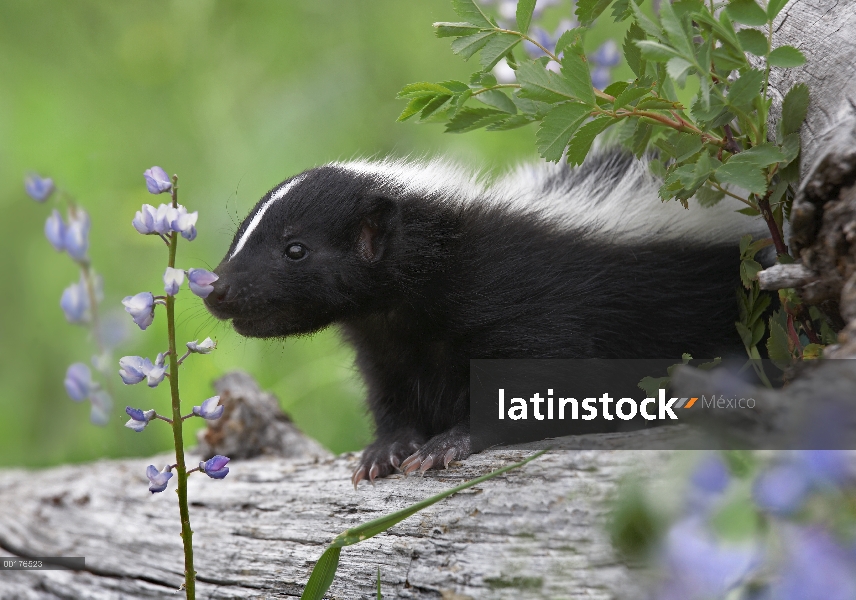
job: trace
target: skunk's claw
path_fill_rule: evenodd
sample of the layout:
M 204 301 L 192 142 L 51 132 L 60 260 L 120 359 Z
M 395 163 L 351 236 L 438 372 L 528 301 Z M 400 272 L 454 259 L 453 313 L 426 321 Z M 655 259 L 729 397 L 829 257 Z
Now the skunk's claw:
M 463 426 L 458 426 L 434 437 L 418 450 L 407 458 L 401 465 L 401 470 L 407 475 L 417 470 L 423 474 L 429 469 L 448 468 L 450 461 L 466 459 L 471 453 L 469 431 Z
M 360 481 L 366 480 L 373 485 L 376 479 L 385 477 L 393 473 L 400 468 L 404 459 L 415 450 L 419 449 L 425 438 L 411 435 L 403 435 L 394 439 L 384 438 L 379 439 L 364 450 L 359 464 L 353 473 L 351 480 L 356 490 Z

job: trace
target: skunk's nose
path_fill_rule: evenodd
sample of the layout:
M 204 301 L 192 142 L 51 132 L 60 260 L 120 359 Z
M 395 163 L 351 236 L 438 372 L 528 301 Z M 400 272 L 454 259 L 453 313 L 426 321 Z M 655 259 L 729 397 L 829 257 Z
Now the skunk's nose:
M 220 304 L 225 301 L 230 290 L 230 286 L 222 277 L 212 284 L 213 290 L 205 299 L 207 304 L 212 305 Z

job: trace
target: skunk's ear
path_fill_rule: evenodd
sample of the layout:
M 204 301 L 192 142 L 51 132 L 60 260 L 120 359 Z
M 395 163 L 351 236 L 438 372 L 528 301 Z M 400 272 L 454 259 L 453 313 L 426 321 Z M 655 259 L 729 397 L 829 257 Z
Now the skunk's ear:
M 397 222 L 397 207 L 393 201 L 385 198 L 374 198 L 367 205 L 360 219 L 356 247 L 358 255 L 367 262 L 375 262 L 381 259 L 389 244 L 390 239 Z

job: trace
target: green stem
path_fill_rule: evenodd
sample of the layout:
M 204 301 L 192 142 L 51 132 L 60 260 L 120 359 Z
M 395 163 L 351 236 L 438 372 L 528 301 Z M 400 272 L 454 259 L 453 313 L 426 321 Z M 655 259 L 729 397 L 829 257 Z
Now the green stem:
M 498 84 L 493 86 L 484 88 L 476 91 L 472 93 L 472 96 L 476 96 L 482 93 L 493 90 L 497 89 L 506 88 L 521 88 L 521 84 Z
M 175 296 L 168 295 L 166 299 L 167 324 L 168 330 L 170 374 L 169 380 L 172 404 L 172 426 L 176 457 L 177 495 L 178 493 L 181 524 L 181 535 L 184 549 L 185 567 L 185 591 L 188 600 L 195 600 L 195 573 L 193 565 L 192 532 L 190 524 L 187 494 L 187 471 L 183 443 L 182 419 L 179 392 L 179 366 L 176 345 L 175 312 Z M 178 232 L 171 232 L 170 238 L 168 267 L 174 268 L 178 241 Z M 172 205 L 177 208 L 177 176 L 173 176 L 172 197 Z

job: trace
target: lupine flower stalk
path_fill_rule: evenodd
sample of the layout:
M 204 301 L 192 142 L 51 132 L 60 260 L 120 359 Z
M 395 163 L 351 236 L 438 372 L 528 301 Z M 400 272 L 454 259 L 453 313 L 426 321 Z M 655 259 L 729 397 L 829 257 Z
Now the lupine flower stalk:
M 191 292 L 204 299 L 211 291 L 218 275 L 202 269 L 183 270 L 175 267 L 179 237 L 193 242 L 197 234 L 196 225 L 198 212 L 190 212 L 178 202 L 178 176 L 169 177 L 164 169 L 156 166 L 144 172 L 148 192 L 153 194 L 170 193 L 171 202 L 157 207 L 145 203 L 132 220 L 132 225 L 139 234 L 157 236 L 168 245 L 168 263 L 162 277 L 164 293 L 146 291 L 125 297 L 122 303 L 135 324 L 143 331 L 152 325 L 159 305 L 165 307 L 168 344 L 168 349 L 153 360 L 139 356 L 125 356 L 119 362 L 119 375 L 126 386 L 145 382 L 152 389 L 168 378 L 171 398 L 170 416 L 160 415 L 153 409 L 125 408 L 129 418 L 125 426 L 139 434 L 154 420 L 166 421 L 172 427 L 176 462 L 159 470 L 154 464 L 147 467 L 150 493 L 160 493 L 166 490 L 174 475 L 176 480 L 185 560 L 185 591 L 189 599 L 195 598 L 195 575 L 187 493 L 187 476 L 194 472 L 204 473 L 213 479 L 223 479 L 228 473 L 228 457 L 217 455 L 188 470 L 184 453 L 183 421 L 195 417 L 211 420 L 219 419 L 224 411 L 218 395 L 205 400 L 188 414 L 182 416 L 179 383 L 179 368 L 191 354 L 208 354 L 217 347 L 211 338 L 186 343 L 186 351 L 179 357 L 176 339 L 175 312 L 175 298 L 186 279 Z M 85 385 L 85 377 L 81 373 L 80 383 L 75 379 L 70 382 L 70 394 Z M 58 227 L 51 223 L 51 232 Z

